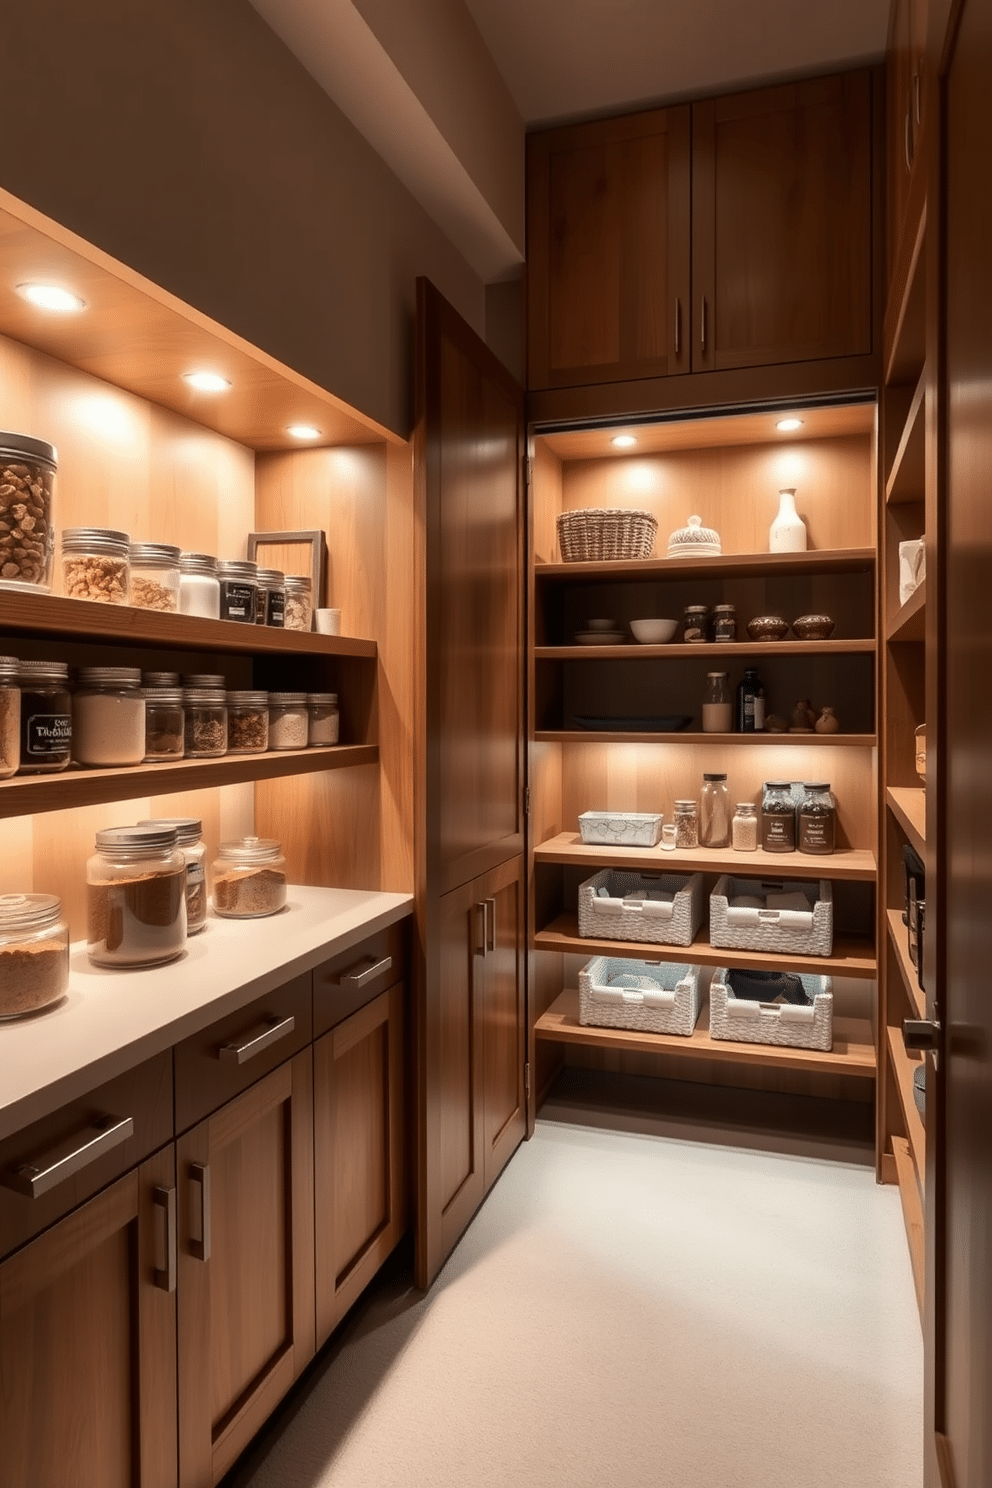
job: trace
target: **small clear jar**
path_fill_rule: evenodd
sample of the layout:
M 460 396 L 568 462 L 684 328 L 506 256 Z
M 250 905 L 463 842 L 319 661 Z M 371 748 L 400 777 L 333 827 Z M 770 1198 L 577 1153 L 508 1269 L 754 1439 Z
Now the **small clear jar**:
M 707 733 L 728 733 L 732 731 L 733 719 L 733 707 L 729 679 L 727 672 L 708 672 L 702 708 L 702 730 Z
M 214 912 L 220 917 L 235 918 L 255 918 L 275 914 L 285 906 L 287 894 L 287 878 L 286 863 L 278 840 L 247 837 L 220 844 L 217 857 L 212 866 L 212 895 Z
M 128 603 L 130 542 L 128 534 L 117 530 L 79 527 L 65 529 L 61 536 L 63 591 L 66 597 L 123 605 Z
M 57 454 L 54 446 L 28 435 L 0 431 L 0 588 L 39 593 L 50 592 L 55 526 L 53 512 Z
M 796 809 L 789 781 L 767 781 L 764 786 L 761 820 L 761 845 L 764 852 L 777 853 L 793 852 L 796 848 Z
M 186 870 L 185 891 L 187 926 L 187 935 L 196 934 L 205 927 L 207 916 L 206 849 L 202 839 L 202 820 L 193 818 L 160 818 L 141 821 L 138 825 L 165 828 L 174 828 L 177 836 L 177 847 L 183 858 Z
M 182 759 L 185 753 L 184 725 L 185 719 L 183 692 L 179 687 L 146 686 L 144 690 L 145 706 L 145 762 Z
M 698 808 L 696 800 L 682 799 L 674 802 L 674 821 L 676 838 L 675 845 L 677 849 L 693 849 L 699 846 L 699 823 Z
M 285 576 L 283 572 L 275 569 L 259 568 L 257 574 L 256 611 L 255 620 L 257 624 L 266 625 L 276 628 L 284 628 L 285 610 Z
M 86 864 L 87 900 L 87 954 L 94 965 L 116 968 L 140 968 L 170 961 L 181 955 L 186 942 L 185 865 L 174 827 L 132 826 L 100 830 L 96 834 L 96 851 Z
M 178 547 L 155 543 L 131 543 L 129 552 L 130 572 L 129 602 L 131 606 L 156 611 L 177 612 L 180 578 L 180 551 Z
M 146 711 L 140 669 L 121 667 L 93 667 L 80 669 L 72 705 L 72 755 L 78 764 L 90 767 L 124 767 L 140 764 L 145 756 Z
M 0 1021 L 31 1014 L 61 1001 L 68 989 L 69 971 L 69 932 L 59 897 L 47 894 L 0 894 Z
M 308 717 L 308 746 L 325 746 L 334 745 L 339 742 L 339 720 L 338 695 L 333 693 L 307 693 L 306 698 Z
M 726 773 L 704 773 L 700 799 L 700 818 L 699 837 L 700 845 L 707 848 L 724 848 L 730 845 L 730 812 Z
M 305 749 L 308 745 L 309 727 L 306 693 L 270 692 L 269 697 L 269 716 L 268 749 L 273 750 Z
M 226 694 L 228 721 L 228 753 L 246 755 L 264 753 L 268 748 L 269 718 L 269 694 L 264 691 L 230 690 Z
M 803 799 L 798 814 L 798 851 L 808 854 L 830 854 L 834 852 L 836 841 L 836 804 L 829 783 L 805 783 Z
M 226 695 L 223 689 L 206 687 L 184 687 L 183 692 L 184 718 L 184 744 L 186 758 L 216 758 L 226 754 L 228 738 Z
M 241 623 L 255 624 L 255 614 L 257 579 L 257 566 L 254 562 L 243 560 L 233 561 L 219 560 L 217 566 L 220 595 L 220 618 Z
M 753 852 L 757 850 L 758 842 L 758 825 L 755 805 L 751 802 L 740 802 L 736 804 L 735 814 L 731 825 L 732 845 L 733 850 L 739 852 Z
M 710 638 L 710 613 L 707 606 L 690 605 L 685 607 L 683 621 L 683 641 L 687 643 L 707 643 Z
M 72 748 L 72 715 L 67 664 L 47 661 L 21 661 L 18 666 L 18 677 L 21 695 L 20 704 L 20 761 L 19 770 L 21 774 L 53 773 L 64 770 L 70 763 Z
M 285 575 L 285 594 L 284 628 L 288 630 L 308 632 L 312 629 L 312 616 L 313 606 L 311 578 L 303 576 Z
M 0 656 L 0 780 L 9 778 L 16 773 L 20 760 L 20 723 L 21 697 L 18 685 L 19 662 L 16 658 Z
M 179 552 L 179 582 L 178 605 L 180 613 L 208 619 L 218 619 L 220 615 L 220 588 L 217 559 L 213 556 L 189 552 Z
M 714 606 L 712 617 L 713 639 L 715 643 L 732 643 L 737 641 L 737 622 L 736 607 L 732 604 L 721 604 Z

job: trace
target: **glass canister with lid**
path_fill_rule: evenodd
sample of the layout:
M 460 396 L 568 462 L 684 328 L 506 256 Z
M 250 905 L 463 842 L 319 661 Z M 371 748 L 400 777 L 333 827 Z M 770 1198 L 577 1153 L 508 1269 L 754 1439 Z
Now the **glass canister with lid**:
M 177 835 L 177 846 L 186 866 L 185 892 L 187 925 L 187 935 L 193 935 L 203 929 L 207 918 L 206 851 L 202 838 L 202 820 L 194 818 L 161 818 L 143 820 L 137 825 L 164 828 L 174 828 Z
M 38 893 L 0 895 L 0 1021 L 23 1016 L 60 1002 L 68 990 L 69 970 L 69 931 L 58 896 Z
M 232 754 L 258 754 L 268 750 L 269 718 L 269 695 L 266 691 L 228 690 L 226 694 L 228 721 L 228 752 Z
M 127 604 L 129 592 L 129 565 L 130 541 L 127 533 L 112 529 L 78 527 L 65 529 L 61 535 L 63 590 L 67 597 L 116 604 Z
M 308 746 L 309 725 L 306 693 L 301 692 L 269 692 L 269 716 L 268 749 L 275 750 L 302 749 Z
M 730 842 L 730 821 L 729 798 L 726 773 L 704 773 L 700 799 L 700 821 L 699 838 L 701 847 L 720 848 L 727 847 Z
M 129 552 L 130 574 L 129 603 L 135 607 L 159 611 L 174 612 L 178 609 L 180 578 L 180 551 L 178 547 L 159 543 L 131 543 Z
M 810 854 L 829 854 L 834 852 L 836 843 L 836 804 L 829 783 L 804 783 L 804 793 L 798 816 L 798 848 L 800 852 Z
M 277 628 L 283 628 L 285 615 L 285 577 L 282 571 L 260 567 L 257 572 L 256 611 L 255 619 L 257 624 L 267 625 Z
M 139 825 L 99 830 L 96 834 L 96 851 L 86 864 L 87 898 L 87 952 L 91 963 L 104 967 L 136 969 L 170 961 L 182 954 L 186 939 L 185 865 L 174 827 Z
M 46 661 L 21 661 L 18 666 L 18 678 L 21 692 L 20 709 L 20 770 L 21 774 L 52 773 L 64 770 L 70 764 L 72 743 L 72 717 L 67 663 Z
M 46 593 L 50 591 L 54 533 L 54 491 L 58 452 L 51 444 L 27 435 L 0 430 L 0 587 Z
M 214 620 L 220 617 L 220 588 L 217 559 L 213 556 L 184 551 L 179 554 L 179 579 L 178 608 L 181 613 Z
M 275 914 L 285 906 L 287 894 L 287 878 L 286 863 L 278 840 L 249 836 L 220 844 L 217 857 L 212 866 L 212 886 L 213 908 L 218 916 L 230 918 L 255 918 Z
M 220 618 L 254 625 L 257 582 L 257 564 L 247 560 L 219 560 L 217 566 L 220 596 Z
M 761 819 L 761 848 L 767 852 L 780 853 L 796 851 L 796 810 L 790 781 L 767 781 L 764 785 Z
M 699 844 L 699 814 L 696 799 L 675 799 L 674 806 L 675 846 L 679 849 L 695 849 Z
M 92 767 L 110 767 L 131 766 L 141 763 L 145 755 L 146 712 L 140 669 L 123 667 L 80 668 L 73 703 L 72 751 L 77 763 Z
M 305 576 L 286 575 L 284 580 L 285 590 L 284 629 L 308 632 L 312 629 L 312 611 L 313 603 L 311 579 Z
M 339 742 L 339 718 L 338 695 L 333 693 L 307 693 L 306 698 L 309 722 L 308 727 L 308 746 L 325 746 L 334 745 Z
M 0 780 L 9 778 L 16 773 L 20 760 L 20 717 L 21 701 L 18 683 L 19 662 L 17 658 L 0 656 Z
M 184 758 L 185 751 L 184 728 L 185 719 L 183 692 L 178 686 L 148 685 L 148 676 L 153 674 L 145 674 L 144 680 L 146 685 L 143 691 L 145 702 L 145 762 Z
M 228 730 L 226 696 L 224 687 L 198 686 L 185 686 L 183 691 L 185 755 L 190 758 L 215 758 L 227 754 Z

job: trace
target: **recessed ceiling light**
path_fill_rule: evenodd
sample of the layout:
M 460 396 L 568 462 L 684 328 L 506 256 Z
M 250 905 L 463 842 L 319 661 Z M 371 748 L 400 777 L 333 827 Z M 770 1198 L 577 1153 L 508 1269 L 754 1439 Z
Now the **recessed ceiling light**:
M 211 392 L 222 392 L 231 386 L 231 382 L 219 374 L 207 371 L 195 371 L 183 375 L 185 380 L 198 391 Z
M 792 432 L 803 426 L 803 420 L 797 417 L 787 417 L 780 420 L 775 424 L 778 431 L 785 432 Z
M 611 442 L 614 447 L 621 449 L 631 448 L 637 444 L 637 438 L 630 434 L 621 434 L 612 438 Z
M 16 286 L 16 292 L 19 296 L 37 307 L 58 312 L 75 312 L 84 308 L 86 301 L 62 287 L 36 283 L 24 283 Z
M 293 437 L 300 440 L 311 440 L 319 438 L 321 434 L 320 430 L 312 425 L 302 424 L 294 424 L 287 427 L 287 432 Z

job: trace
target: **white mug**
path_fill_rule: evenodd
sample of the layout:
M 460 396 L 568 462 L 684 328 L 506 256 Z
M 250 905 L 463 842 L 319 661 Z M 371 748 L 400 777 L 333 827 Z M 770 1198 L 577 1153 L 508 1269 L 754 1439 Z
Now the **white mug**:
M 315 612 L 316 629 L 319 633 L 327 635 L 340 635 L 341 611 L 337 608 L 317 608 Z

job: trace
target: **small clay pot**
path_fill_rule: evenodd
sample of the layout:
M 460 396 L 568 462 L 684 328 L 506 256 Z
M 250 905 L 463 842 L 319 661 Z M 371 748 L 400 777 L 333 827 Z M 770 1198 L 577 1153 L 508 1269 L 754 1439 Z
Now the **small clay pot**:
M 749 636 L 753 641 L 762 642 L 769 642 L 783 639 L 788 633 L 789 625 L 781 616 L 760 616 L 748 621 L 747 630 Z
M 839 732 L 840 724 L 834 712 L 833 707 L 824 706 L 814 725 L 815 732 L 819 734 L 831 734 Z
M 804 641 L 829 639 L 835 628 L 835 622 L 827 615 L 812 614 L 799 617 L 792 624 L 792 630 L 797 638 Z

